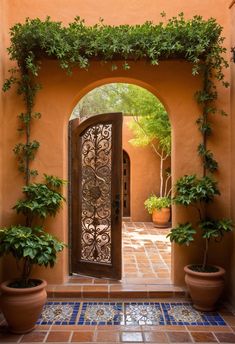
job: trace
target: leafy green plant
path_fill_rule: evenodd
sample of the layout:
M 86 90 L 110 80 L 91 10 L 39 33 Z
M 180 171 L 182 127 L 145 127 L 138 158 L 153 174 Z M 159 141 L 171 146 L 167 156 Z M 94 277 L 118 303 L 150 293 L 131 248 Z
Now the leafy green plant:
M 153 213 L 154 209 L 160 210 L 163 208 L 169 208 L 171 204 L 171 199 L 167 197 L 158 197 L 155 195 L 151 195 L 144 203 L 145 207 L 151 215 Z
M 198 179 L 195 175 L 186 175 L 178 180 L 175 186 L 175 194 L 173 200 L 174 203 L 188 207 L 190 206 L 196 209 L 199 217 L 197 227 L 194 226 L 190 223 L 186 223 L 180 224 L 173 228 L 167 236 L 171 241 L 181 245 L 188 245 L 194 240 L 194 236 L 199 228 L 201 231 L 201 235 L 205 243 L 204 248 L 203 260 L 201 267 L 193 266 L 191 268 L 196 270 L 212 272 L 215 270 L 208 267 L 208 256 L 209 244 L 213 238 L 217 242 L 221 240 L 224 234 L 233 230 L 233 225 L 231 219 L 210 219 L 205 216 L 205 204 L 213 202 L 215 196 L 220 194 L 217 183 L 212 177 L 206 176 Z
M 29 218 L 29 226 L 33 217 L 37 216 L 44 219 L 48 216 L 55 216 L 61 206 L 62 201 L 65 200 L 59 191 L 60 186 L 63 185 L 63 181 L 58 179 L 57 177 L 49 176 L 45 175 L 45 183 L 33 183 L 23 187 L 23 192 L 27 198 L 19 200 L 13 208 L 19 213 L 23 214 Z
M 34 286 L 38 281 L 30 279 L 31 270 L 34 265 L 53 267 L 56 261 L 56 256 L 58 252 L 62 251 L 65 245 L 52 235 L 45 232 L 43 226 L 33 225 L 33 221 L 39 222 L 39 218 L 43 220 L 49 216 L 55 216 L 61 208 L 64 198 L 61 193 L 61 187 L 65 182 L 59 178 L 54 176 L 44 175 L 45 179 L 45 183 L 33 183 L 23 187 L 24 199 L 18 200 L 16 204 L 13 208 L 19 213 L 25 216 L 26 225 L 17 225 L 6 228 L 0 228 L 0 256 L 10 254 L 16 259 L 18 267 L 20 271 L 20 278 L 11 285 L 12 287 L 23 288 Z
M 19 280 L 14 282 L 9 286 L 20 288 L 27 288 L 38 284 L 38 280 L 33 280 L 29 278 L 34 265 L 53 267 L 56 261 L 56 257 L 58 252 L 62 251 L 65 245 L 53 236 L 45 232 L 41 226 L 27 227 L 18 225 L 16 226 L 12 226 L 8 228 L 0 228 L 0 256 L 10 254 L 17 260 L 17 265 L 21 271 Z
M 171 154 L 171 128 L 169 120 L 168 115 L 163 106 L 159 101 L 153 112 L 148 114 L 147 115 L 139 112 L 139 115 L 133 115 L 133 120 L 129 122 L 129 127 L 132 131 L 135 137 L 129 141 L 133 146 L 139 147 L 143 147 L 149 145 L 160 161 L 159 177 L 160 177 L 159 193 L 159 197 L 169 197 L 171 191 L 171 187 L 167 184 L 170 184 L 171 176 L 170 169 L 165 167 L 164 165 Z

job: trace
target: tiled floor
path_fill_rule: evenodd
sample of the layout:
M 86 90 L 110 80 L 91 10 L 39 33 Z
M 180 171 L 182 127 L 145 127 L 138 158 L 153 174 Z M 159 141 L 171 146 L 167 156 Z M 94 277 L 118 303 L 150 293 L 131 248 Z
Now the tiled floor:
M 185 296 L 185 289 L 173 286 L 170 277 L 171 251 L 171 245 L 169 240 L 166 236 L 170 229 L 168 228 L 163 229 L 155 228 L 151 222 L 143 223 L 123 222 L 123 276 L 122 281 L 102 278 L 100 279 L 87 276 L 77 275 L 70 276 L 67 282 L 63 285 L 49 285 L 47 290 L 50 297 L 61 297 L 118 298 L 147 298 Z
M 156 280 L 170 281 L 171 255 L 171 245 L 170 240 L 166 236 L 170 229 L 168 228 L 162 229 L 154 227 L 153 223 L 149 222 L 145 223 L 137 222 L 138 223 L 130 222 L 123 222 L 123 280 L 127 282 L 131 279 L 146 279 L 150 280 L 153 279 L 156 284 Z
M 122 261 L 123 265 L 122 272 L 122 284 L 147 284 L 171 284 L 170 274 L 171 264 L 171 245 L 170 241 L 166 236 L 170 229 L 170 228 L 161 229 L 154 227 L 153 222 L 123 222 L 122 231 L 122 240 L 123 246 L 122 250 L 123 254 Z M 69 279 L 69 283 L 90 284 L 115 284 L 115 280 L 98 279 L 87 276 L 74 275 L 73 277 Z
M 9 333 L 3 320 L 0 319 L 0 343 L 7 343 L 11 342 L 26 343 L 44 342 L 63 343 L 75 342 L 79 343 L 116 343 L 120 342 L 125 343 L 235 343 L 235 316 L 230 312 L 224 308 L 220 308 L 219 313 L 202 313 L 194 310 L 189 302 L 183 301 L 173 302 L 169 300 L 139 301 L 124 301 L 120 300 L 107 302 L 74 300 L 75 301 L 52 301 L 47 304 L 38 322 L 39 324 L 33 332 L 23 335 L 14 335 Z

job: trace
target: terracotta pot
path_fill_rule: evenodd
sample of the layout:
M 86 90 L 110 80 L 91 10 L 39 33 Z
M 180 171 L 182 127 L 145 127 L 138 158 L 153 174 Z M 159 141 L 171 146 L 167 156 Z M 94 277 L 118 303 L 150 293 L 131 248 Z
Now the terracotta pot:
M 163 208 L 160 210 L 154 209 L 152 215 L 152 220 L 155 226 L 158 227 L 167 227 L 169 226 L 170 214 L 170 208 Z
M 215 309 L 215 305 L 221 294 L 223 290 L 224 286 L 224 280 L 225 270 L 219 266 L 215 266 L 219 270 L 216 272 L 206 273 L 194 271 L 190 269 L 190 265 L 184 266 L 184 271 L 186 272 L 185 281 L 189 290 L 190 295 L 193 301 L 193 305 L 195 309 L 202 311 L 212 311 Z
M 45 288 L 47 284 L 46 281 L 42 280 L 40 285 L 30 288 L 14 288 L 7 286 L 13 281 L 5 281 L 0 285 L 0 289 L 2 293 L 0 302 L 3 314 L 9 326 L 10 331 L 14 333 L 26 333 L 32 331 L 35 327 L 35 325 L 42 311 L 42 309 L 47 299 L 47 294 Z

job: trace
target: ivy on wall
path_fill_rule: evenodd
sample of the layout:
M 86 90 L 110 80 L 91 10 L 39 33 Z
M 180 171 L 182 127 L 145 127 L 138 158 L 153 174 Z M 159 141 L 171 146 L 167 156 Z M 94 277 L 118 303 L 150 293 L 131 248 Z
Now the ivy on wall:
M 208 171 L 212 173 L 217 170 L 218 166 L 213 154 L 207 147 L 207 141 L 212 132 L 209 117 L 218 111 L 215 106 L 217 95 L 215 80 L 221 81 L 224 86 L 229 86 L 224 80 L 223 68 L 229 66 L 223 56 L 226 50 L 223 46 L 224 39 L 221 35 L 222 27 L 213 19 L 205 20 L 198 15 L 189 20 L 185 19 L 183 13 L 168 20 L 164 19 L 166 13 L 162 13 L 163 21 L 157 24 L 150 22 L 135 26 L 125 25 L 115 26 L 105 25 L 102 20 L 94 26 L 86 26 L 85 22 L 78 17 L 65 28 L 60 22 L 53 22 L 49 17 L 44 21 L 37 19 L 26 19 L 24 24 L 19 23 L 12 27 L 10 32 L 11 38 L 11 45 L 8 49 L 10 59 L 17 62 L 17 67 L 10 70 L 10 75 L 4 84 L 3 91 L 8 90 L 13 84 L 17 84 L 18 93 L 23 96 L 25 107 L 25 112 L 18 115 L 21 125 L 19 130 L 24 132 L 26 138 L 25 143 L 19 143 L 13 148 L 19 163 L 19 169 L 24 173 L 27 186 L 31 177 L 37 175 L 37 171 L 30 168 L 30 161 L 33 160 L 39 147 L 39 141 L 31 140 L 30 131 L 32 122 L 41 117 L 40 113 L 34 112 L 35 98 L 37 93 L 41 87 L 36 80 L 41 67 L 41 58 L 52 58 L 58 60 L 61 67 L 69 73 L 76 67 L 88 69 L 92 60 L 97 59 L 105 62 L 112 61 L 112 70 L 119 68 L 115 62 L 119 60 L 123 61 L 122 65 L 125 70 L 130 68 L 129 61 L 147 60 L 151 65 L 156 66 L 161 60 L 176 59 L 183 59 L 191 63 L 193 75 L 201 74 L 203 78 L 203 88 L 196 93 L 196 99 L 202 110 L 197 122 L 200 131 L 202 135 L 202 141 L 198 148 L 198 152 L 202 159 L 205 175 Z M 222 115 L 226 114 L 220 111 Z

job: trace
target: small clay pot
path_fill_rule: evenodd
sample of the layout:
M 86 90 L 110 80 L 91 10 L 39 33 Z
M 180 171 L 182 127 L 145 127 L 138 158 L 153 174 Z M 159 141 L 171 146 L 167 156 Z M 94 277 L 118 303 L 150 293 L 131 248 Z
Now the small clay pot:
M 161 210 L 155 209 L 154 208 L 152 215 L 152 220 L 155 226 L 157 227 L 164 228 L 169 227 L 170 213 L 170 208 L 163 208 Z
M 41 284 L 35 287 L 27 288 L 13 288 L 8 286 L 12 281 L 7 281 L 3 282 L 0 286 L 1 293 L 2 293 L 0 301 L 2 311 L 7 322 L 9 326 L 10 331 L 14 333 L 27 333 L 33 330 L 38 319 L 42 311 L 43 307 L 46 302 L 47 298 L 47 294 L 45 288 L 47 284 L 45 280 L 41 280 Z
M 216 302 L 217 302 L 223 290 L 224 286 L 224 280 L 225 270 L 218 266 L 214 266 L 219 270 L 215 272 L 198 272 L 190 269 L 190 265 L 184 266 L 184 271 L 186 272 L 185 279 L 191 297 L 193 302 L 193 307 L 198 310 L 203 311 L 211 311 L 215 310 L 216 306 Z

